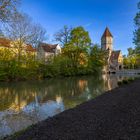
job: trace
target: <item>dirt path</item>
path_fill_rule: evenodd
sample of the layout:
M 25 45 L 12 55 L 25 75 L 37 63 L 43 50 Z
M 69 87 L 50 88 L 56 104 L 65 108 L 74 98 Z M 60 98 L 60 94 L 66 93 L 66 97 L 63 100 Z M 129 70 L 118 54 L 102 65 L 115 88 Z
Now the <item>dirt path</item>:
M 120 87 L 100 96 L 95 99 L 88 102 L 82 104 L 73 109 L 68 110 L 58 115 L 48 119 L 35 125 L 24 132 L 18 136 L 7 140 L 140 140 L 140 80 L 138 79 L 132 83 Z

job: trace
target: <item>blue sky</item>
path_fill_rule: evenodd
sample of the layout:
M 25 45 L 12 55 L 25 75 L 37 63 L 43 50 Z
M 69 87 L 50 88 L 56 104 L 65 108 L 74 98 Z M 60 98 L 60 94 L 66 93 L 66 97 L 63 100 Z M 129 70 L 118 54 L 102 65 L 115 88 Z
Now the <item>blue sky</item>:
M 125 55 L 127 52 L 127 48 L 130 47 L 134 47 L 133 41 L 133 37 L 134 25 L 133 19 L 137 11 L 137 4 L 139 0 L 22 0 L 21 9 L 24 12 L 28 14 L 32 17 L 34 21 L 39 23 L 46 29 L 48 36 L 49 34 L 49 38 L 48 42 L 53 44 L 52 37 L 53 39 L 53 34 L 63 27 L 64 25 L 68 25 L 73 27 L 78 26 L 84 26 L 87 31 L 89 31 L 91 38 L 93 43 L 97 43 L 100 44 L 100 39 L 104 31 L 106 26 L 108 26 L 114 37 L 114 49 L 121 49 Z

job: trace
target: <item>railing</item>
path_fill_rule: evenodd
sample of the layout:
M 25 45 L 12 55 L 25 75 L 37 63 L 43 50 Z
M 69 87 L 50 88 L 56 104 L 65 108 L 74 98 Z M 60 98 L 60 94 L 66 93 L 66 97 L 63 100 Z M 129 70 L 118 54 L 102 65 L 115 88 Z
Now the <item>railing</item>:
M 140 69 L 128 69 L 126 70 L 125 68 L 124 70 L 120 70 L 116 71 L 115 72 L 119 74 L 140 74 Z

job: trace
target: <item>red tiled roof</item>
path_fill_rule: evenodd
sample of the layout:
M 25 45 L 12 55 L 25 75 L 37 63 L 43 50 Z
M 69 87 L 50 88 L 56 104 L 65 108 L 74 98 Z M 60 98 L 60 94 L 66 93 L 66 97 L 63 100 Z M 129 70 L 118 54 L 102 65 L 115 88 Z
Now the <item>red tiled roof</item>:
M 103 33 L 102 38 L 105 37 L 113 37 L 113 36 L 110 31 L 108 27 L 106 27 L 104 34 Z
M 55 50 L 58 44 L 51 45 L 51 44 L 42 43 L 38 46 L 41 47 L 42 47 L 45 52 L 49 52 L 54 53 L 55 52 L 54 48 Z
M 116 51 L 113 51 L 110 58 L 112 60 L 110 61 L 117 60 L 118 60 L 119 56 L 121 52 L 120 50 Z
M 32 45 L 27 45 L 26 48 L 27 51 L 36 52 L 36 49 L 31 46 Z
M 5 47 L 11 47 L 10 44 L 12 41 L 8 39 L 4 38 L 0 38 L 0 46 Z M 28 44 L 27 43 L 26 50 L 29 51 L 35 52 L 37 50 L 30 45 Z
M 10 47 L 11 40 L 4 38 L 0 38 L 0 46 L 6 47 Z

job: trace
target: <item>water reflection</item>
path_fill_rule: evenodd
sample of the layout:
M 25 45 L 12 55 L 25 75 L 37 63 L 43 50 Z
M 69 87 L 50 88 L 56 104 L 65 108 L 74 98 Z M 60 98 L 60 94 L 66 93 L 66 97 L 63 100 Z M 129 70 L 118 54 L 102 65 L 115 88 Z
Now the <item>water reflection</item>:
M 127 77 L 122 76 L 108 75 L 102 75 L 104 76 L 96 77 L 78 77 L 59 79 L 52 79 L 44 81 L 36 82 L 38 81 L 26 82 L 12 83 L 8 84 L 6 83 L 0 84 L 0 137 L 2 137 L 8 134 L 11 134 L 26 127 L 30 125 L 38 122 L 63 111 L 66 109 L 71 108 L 81 103 L 100 95 L 106 91 L 110 90 L 118 86 L 117 82 L 122 80 Z

